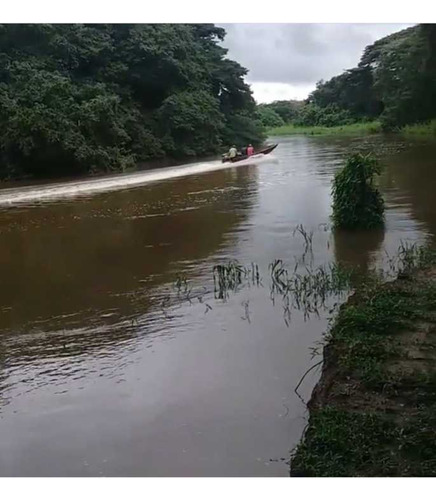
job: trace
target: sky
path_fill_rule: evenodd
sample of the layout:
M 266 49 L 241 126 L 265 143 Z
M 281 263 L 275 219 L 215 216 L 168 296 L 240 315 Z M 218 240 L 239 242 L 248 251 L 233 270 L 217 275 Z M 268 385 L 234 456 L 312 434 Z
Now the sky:
M 220 24 L 228 33 L 222 45 L 229 50 L 227 57 L 235 60 L 250 71 L 245 79 L 251 86 L 254 97 L 258 103 L 292 99 L 304 99 L 316 87 L 316 82 L 322 79 L 327 80 L 357 65 L 365 47 L 378 39 L 413 25 L 411 24 L 254 24 L 235 24 Z

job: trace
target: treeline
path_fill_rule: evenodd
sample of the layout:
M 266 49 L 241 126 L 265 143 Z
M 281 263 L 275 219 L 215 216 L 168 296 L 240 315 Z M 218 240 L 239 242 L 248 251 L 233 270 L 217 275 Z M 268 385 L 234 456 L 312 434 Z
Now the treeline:
M 405 125 L 426 122 L 436 117 L 436 25 L 427 25 L 423 24 L 403 30 L 381 39 L 366 47 L 358 66 L 328 80 L 318 82 L 316 89 L 290 120 L 285 120 L 275 103 L 263 106 L 268 112 L 268 116 L 261 108 L 259 111 L 266 126 L 278 126 L 287 123 L 304 126 L 329 126 L 344 125 L 361 121 L 380 120 L 384 129 L 391 130 Z M 277 125 L 270 125 L 275 118 Z M 290 102 L 288 106 L 296 106 Z
M 225 58 L 227 51 L 218 44 L 225 38 L 225 30 L 210 24 L 142 25 L 80 24 L 68 25 L 37 24 L 33 25 L 0 25 L 0 178 L 15 178 L 29 175 L 33 176 L 62 175 L 100 171 L 122 170 L 143 161 L 167 156 L 180 158 L 217 153 L 232 143 L 241 146 L 248 143 L 259 144 L 264 140 L 262 124 L 255 114 L 256 106 L 250 89 L 243 79 L 247 71 L 236 62 Z

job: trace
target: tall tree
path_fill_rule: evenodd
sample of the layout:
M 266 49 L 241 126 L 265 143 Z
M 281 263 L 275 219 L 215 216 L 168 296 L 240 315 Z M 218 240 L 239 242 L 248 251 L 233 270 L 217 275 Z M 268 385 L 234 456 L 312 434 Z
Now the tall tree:
M 309 97 L 308 102 L 322 109 L 334 105 L 349 112 L 353 119 L 372 118 L 379 116 L 386 128 L 400 127 L 406 124 L 425 121 L 436 117 L 436 25 L 418 25 L 385 37 L 366 47 L 357 67 L 350 69 L 326 82 L 319 82 L 316 89 Z
M 216 152 L 221 145 L 231 142 L 241 144 L 247 142 L 257 143 L 263 140 L 263 129 L 255 114 L 255 104 L 249 87 L 244 80 L 247 71 L 236 62 L 226 58 L 227 51 L 217 43 L 225 38 L 225 30 L 211 24 L 143 25 L 82 24 L 68 25 L 39 24 L 35 25 L 0 25 L 0 177 L 28 175 L 58 175 L 90 171 L 123 169 L 140 161 L 165 155 L 190 156 Z

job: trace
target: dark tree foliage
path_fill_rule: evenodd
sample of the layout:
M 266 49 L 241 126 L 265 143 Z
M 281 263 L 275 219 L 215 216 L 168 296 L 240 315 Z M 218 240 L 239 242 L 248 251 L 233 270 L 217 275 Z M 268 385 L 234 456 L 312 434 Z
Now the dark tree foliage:
M 435 48 L 432 42 L 435 26 L 420 26 L 399 32 L 398 36 L 378 49 L 378 58 L 373 57 L 374 88 L 379 98 L 383 102 L 384 108 L 381 118 L 384 127 L 390 129 L 413 123 L 424 122 L 436 117 L 436 78 L 434 62 L 435 54 Z
M 143 25 L 77 24 L 69 25 L 36 24 L 32 25 L 0 25 L 0 177 L 62 175 L 82 172 L 120 170 L 145 160 L 165 156 L 182 157 L 215 153 L 232 143 L 243 145 L 247 142 L 258 144 L 264 139 L 262 126 L 255 112 L 256 107 L 249 86 L 243 81 L 247 71 L 235 62 L 225 58 L 227 51 L 217 43 L 225 37 L 225 30 L 211 24 Z
M 315 91 L 310 94 L 308 101 L 313 104 L 322 108 L 333 105 L 343 110 L 346 110 L 355 121 L 365 117 L 372 118 L 378 116 L 382 110 L 382 103 L 376 97 L 373 87 L 373 76 L 371 70 L 365 66 L 348 70 L 342 74 L 333 78 L 326 82 L 319 82 Z

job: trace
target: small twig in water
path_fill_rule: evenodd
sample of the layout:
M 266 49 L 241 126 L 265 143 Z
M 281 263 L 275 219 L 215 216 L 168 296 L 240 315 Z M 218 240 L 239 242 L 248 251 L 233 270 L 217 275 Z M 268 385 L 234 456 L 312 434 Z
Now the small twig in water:
M 294 391 L 301 400 L 306 404 L 302 397 L 301 396 L 298 392 L 298 389 L 309 372 L 316 367 L 323 363 L 323 360 L 322 360 L 317 363 L 313 365 L 304 373 L 299 382 L 295 388 Z

